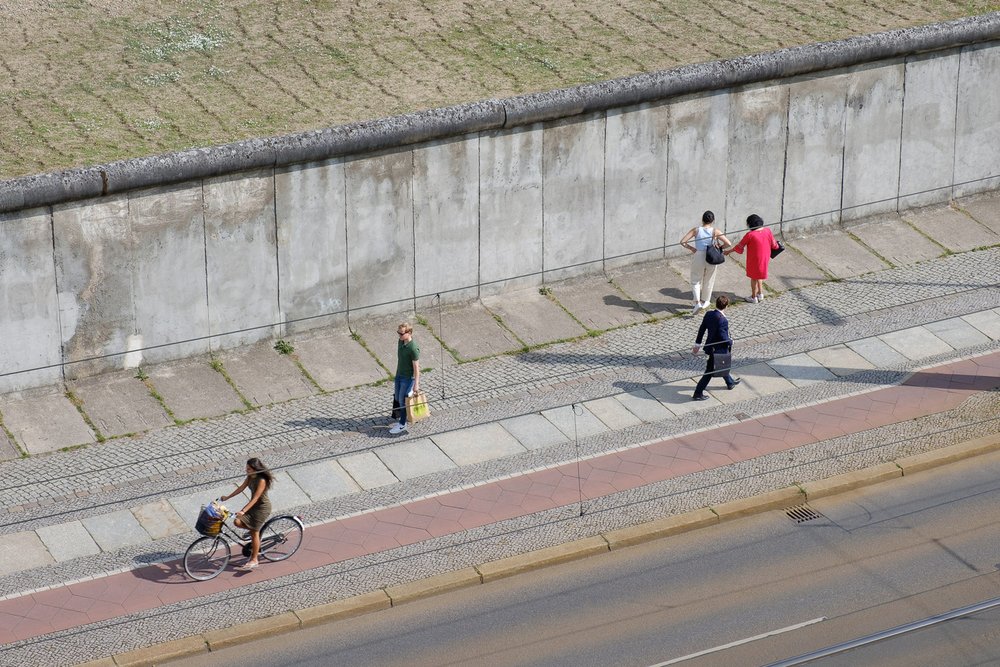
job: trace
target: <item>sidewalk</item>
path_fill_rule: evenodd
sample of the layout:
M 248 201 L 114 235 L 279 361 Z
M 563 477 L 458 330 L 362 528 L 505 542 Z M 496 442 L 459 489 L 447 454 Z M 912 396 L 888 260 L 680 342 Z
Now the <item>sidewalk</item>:
M 688 306 L 679 275 L 665 281 L 664 272 L 685 268 L 685 258 L 638 267 L 604 279 L 554 284 L 552 297 L 533 291 L 441 313 L 447 347 L 471 355 L 509 339 L 475 324 L 498 313 L 518 345 L 564 330 L 549 318 L 553 307 L 582 331 L 634 320 L 636 325 L 527 353 L 441 367 L 433 341 L 443 330 L 432 312 L 421 332 L 426 365 L 438 366 L 424 378 L 436 414 L 399 439 L 373 418 L 387 402 L 388 388 L 364 386 L 110 441 L 84 449 L 4 462 L 0 506 L 6 508 L 0 552 L 0 639 L 5 660 L 49 665 L 80 661 L 288 610 L 338 599 L 670 514 L 712 505 L 995 431 L 1000 325 L 1000 250 L 971 251 L 895 266 L 857 239 L 875 240 L 873 225 L 797 240 L 773 265 L 770 297 L 761 304 L 736 304 L 728 310 L 737 342 L 735 374 L 745 379 L 733 392 L 710 384 L 712 400 L 693 404 L 690 392 L 705 363 L 689 353 L 700 318 L 674 317 L 649 322 L 650 314 Z M 199 504 L 232 488 L 245 455 L 260 455 L 279 472 L 273 504 L 304 514 L 309 526 L 303 550 L 287 563 L 267 565 L 247 577 L 228 572 L 206 584 L 183 581 L 176 560 L 193 538 L 191 527 Z M 716 292 L 741 295 L 746 278 L 728 262 Z M 294 340 L 301 364 L 317 379 L 305 355 L 311 341 L 348 334 L 327 332 Z M 239 353 L 272 362 L 295 365 L 266 349 Z M 851 278 L 846 265 L 868 268 L 877 259 L 883 270 Z M 370 323 L 365 342 L 396 322 Z M 8 419 L 12 397 L 2 398 L 0 412 Z

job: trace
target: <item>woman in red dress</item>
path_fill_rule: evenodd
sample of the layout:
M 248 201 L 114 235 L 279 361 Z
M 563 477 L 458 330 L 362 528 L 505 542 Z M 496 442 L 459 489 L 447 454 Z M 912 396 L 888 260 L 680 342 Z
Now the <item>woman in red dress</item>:
M 752 303 L 759 303 L 763 301 L 763 282 L 768 276 L 768 265 L 771 258 L 771 249 L 778 249 L 778 244 L 769 228 L 765 227 L 762 218 L 756 214 L 751 214 L 746 220 L 749 230 L 733 248 L 725 251 L 727 255 L 732 252 L 743 253 L 744 247 L 747 251 L 746 274 L 750 281 L 750 295 L 746 300 Z

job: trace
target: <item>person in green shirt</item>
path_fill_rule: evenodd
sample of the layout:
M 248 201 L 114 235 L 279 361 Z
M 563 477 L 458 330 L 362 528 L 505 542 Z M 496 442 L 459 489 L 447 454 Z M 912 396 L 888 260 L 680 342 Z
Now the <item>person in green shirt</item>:
M 394 401 L 399 407 L 398 411 L 399 421 L 389 429 L 391 434 L 399 434 L 407 431 L 406 397 L 414 392 L 419 391 L 420 369 L 419 361 L 420 351 L 418 344 L 413 338 L 413 328 L 408 322 L 402 322 L 397 328 L 398 339 L 397 350 L 397 365 L 394 384 Z

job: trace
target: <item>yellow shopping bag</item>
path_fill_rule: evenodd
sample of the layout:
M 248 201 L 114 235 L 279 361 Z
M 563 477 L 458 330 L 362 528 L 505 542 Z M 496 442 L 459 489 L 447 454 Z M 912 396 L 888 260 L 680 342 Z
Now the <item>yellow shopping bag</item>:
M 430 410 L 426 395 L 423 391 L 416 391 L 407 396 L 406 401 L 407 421 L 415 423 L 430 416 Z

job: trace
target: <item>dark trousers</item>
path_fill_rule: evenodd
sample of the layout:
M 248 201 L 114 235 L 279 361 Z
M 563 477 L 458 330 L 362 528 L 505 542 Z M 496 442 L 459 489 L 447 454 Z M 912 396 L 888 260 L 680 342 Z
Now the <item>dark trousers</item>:
M 698 382 L 694 392 L 694 396 L 701 396 L 704 392 L 715 373 L 714 364 L 715 358 L 713 354 L 709 353 L 705 372 Z M 734 381 L 728 369 L 721 376 L 728 387 L 732 387 Z

